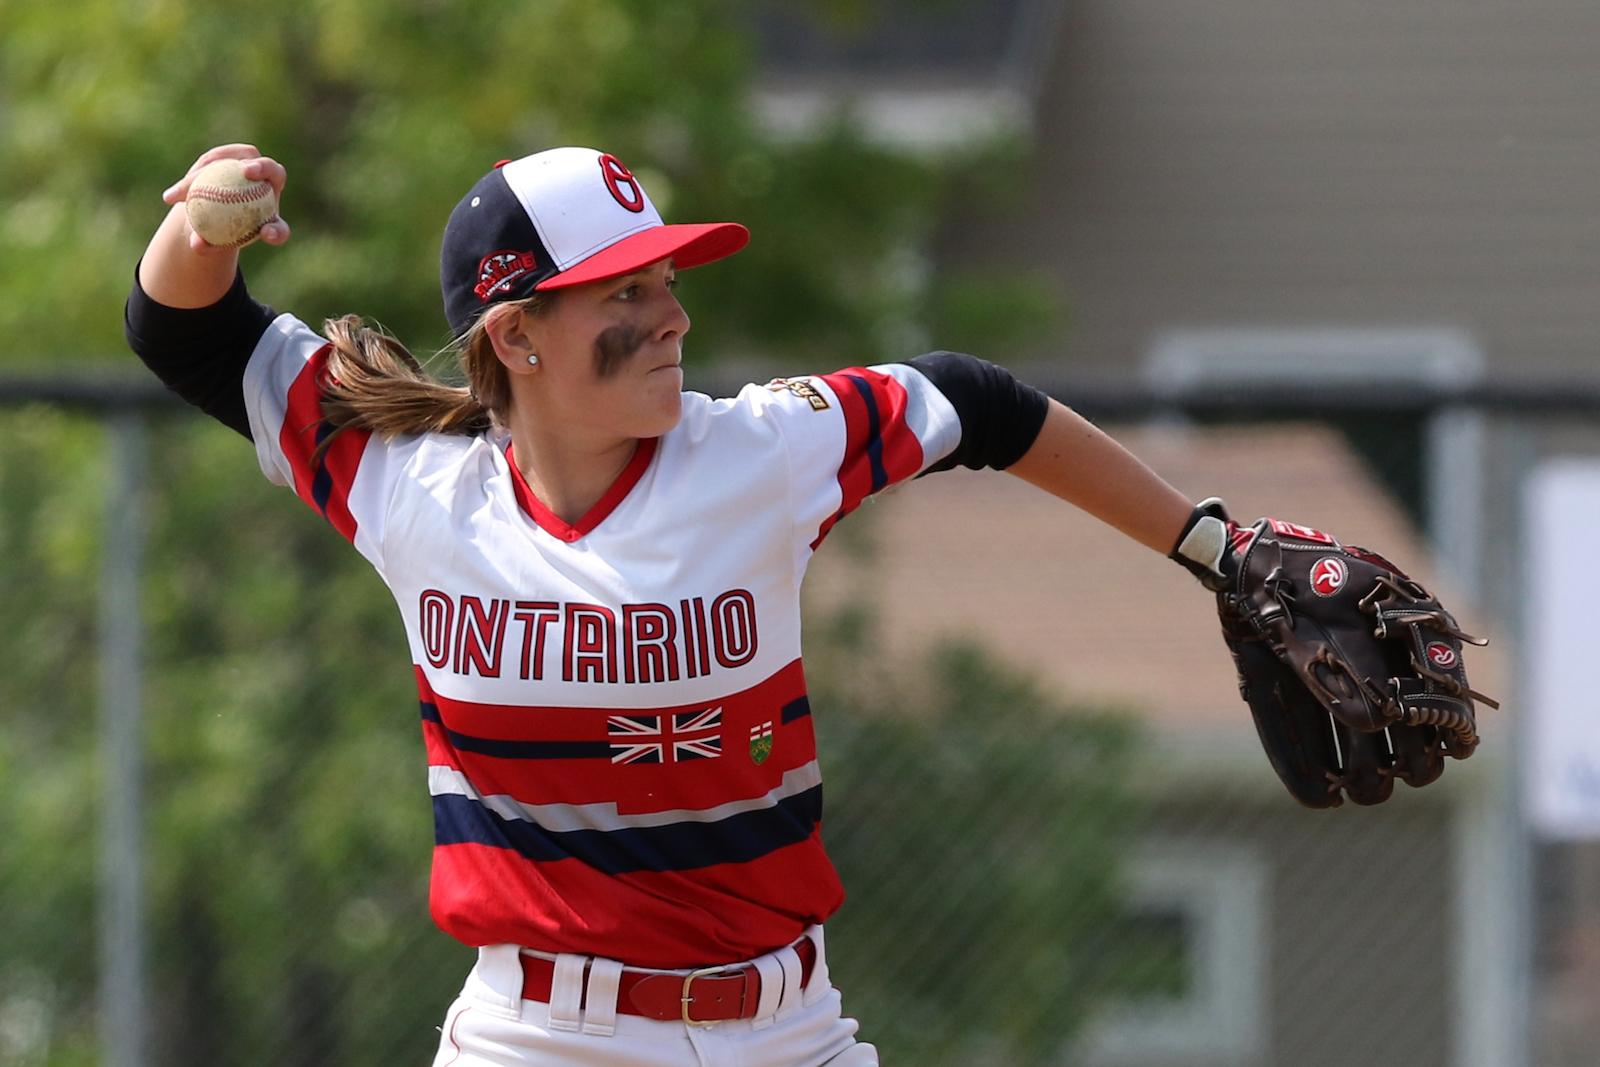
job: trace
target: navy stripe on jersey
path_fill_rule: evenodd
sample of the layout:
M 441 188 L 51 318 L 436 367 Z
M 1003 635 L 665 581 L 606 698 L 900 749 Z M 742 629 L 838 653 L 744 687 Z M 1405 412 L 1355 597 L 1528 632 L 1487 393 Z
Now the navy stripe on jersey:
M 832 527 L 869 497 L 894 483 L 914 476 L 924 467 L 922 443 L 906 419 L 915 405 L 904 385 L 891 375 L 870 369 L 853 369 L 822 376 L 816 380 L 827 384 L 837 399 L 845 421 L 846 441 L 836 477 L 841 498 L 837 510 L 819 525 L 817 536 L 811 546 L 814 550 Z
M 311 485 L 312 498 L 320 514 L 327 518 L 327 506 L 333 490 L 333 477 L 326 463 L 318 461 Z M 333 427 L 325 421 L 317 423 L 316 432 L 316 446 L 319 450 L 333 431 Z
M 611 876 L 640 871 L 685 871 L 723 864 L 749 862 L 810 838 L 822 816 L 822 787 L 818 785 L 759 810 L 744 812 L 710 823 L 687 821 L 659 827 L 633 827 L 607 831 L 595 830 L 552 831 L 527 821 L 503 818 L 475 799 L 457 794 L 435 795 L 433 801 L 437 845 L 474 844 L 509 849 L 532 861 L 547 862 L 574 859 Z
M 887 486 L 889 479 L 883 461 L 883 443 L 881 435 L 881 417 L 877 401 L 869 384 L 862 377 L 846 373 L 845 378 L 850 381 L 864 403 L 868 416 L 868 436 L 867 453 L 869 458 L 872 481 L 871 493 L 876 493 Z
M 454 748 L 460 752 L 468 752 L 497 758 L 519 760 L 610 758 L 614 752 L 609 742 L 573 741 L 510 741 L 478 738 L 455 733 L 447 729 L 446 734 Z
M 811 714 L 811 710 L 807 696 L 802 696 L 782 706 L 781 711 L 781 724 L 787 724 Z
M 422 719 L 439 724 L 455 750 L 505 759 L 579 759 L 594 758 L 609 759 L 614 752 L 609 741 L 538 740 L 519 741 L 482 738 L 453 731 L 444 726 L 436 705 L 428 702 L 421 702 Z

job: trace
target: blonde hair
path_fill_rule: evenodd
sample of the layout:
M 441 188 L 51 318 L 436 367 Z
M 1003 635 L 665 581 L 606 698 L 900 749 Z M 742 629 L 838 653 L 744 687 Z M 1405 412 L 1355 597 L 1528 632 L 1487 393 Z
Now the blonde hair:
M 465 336 L 451 346 L 467 381 L 464 386 L 452 386 L 431 375 L 400 341 L 378 327 L 368 326 L 359 316 L 349 315 L 325 321 L 323 333 L 330 342 L 323 385 L 322 415 L 333 431 L 318 445 L 319 456 L 338 435 L 348 429 L 366 429 L 384 437 L 424 433 L 437 433 L 470 436 L 505 423 L 511 400 L 509 374 L 497 356 L 485 325 L 488 315 L 479 316 Z M 531 297 L 505 305 L 535 316 L 546 314 L 554 304 L 554 293 L 536 293 Z

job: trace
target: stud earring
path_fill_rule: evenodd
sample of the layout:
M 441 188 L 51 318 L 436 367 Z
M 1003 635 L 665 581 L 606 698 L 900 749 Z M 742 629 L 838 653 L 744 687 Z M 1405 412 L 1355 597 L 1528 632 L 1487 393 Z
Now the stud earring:
M 537 365 L 539 362 L 539 357 L 535 354 L 530 354 L 527 358 L 527 362 L 531 365 Z

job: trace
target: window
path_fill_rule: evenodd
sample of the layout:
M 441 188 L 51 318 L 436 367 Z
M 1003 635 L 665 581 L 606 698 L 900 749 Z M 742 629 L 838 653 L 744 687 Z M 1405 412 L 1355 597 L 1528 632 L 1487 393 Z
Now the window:
M 1265 1050 L 1268 872 L 1254 848 L 1233 843 L 1151 841 L 1139 850 L 1129 863 L 1130 899 L 1136 912 L 1149 916 L 1151 928 L 1178 925 L 1184 949 L 1184 976 L 1177 996 L 1159 996 L 1107 1006 L 1092 1020 L 1083 1037 L 1083 1060 L 1091 1067 L 1239 1067 L 1259 1060 Z

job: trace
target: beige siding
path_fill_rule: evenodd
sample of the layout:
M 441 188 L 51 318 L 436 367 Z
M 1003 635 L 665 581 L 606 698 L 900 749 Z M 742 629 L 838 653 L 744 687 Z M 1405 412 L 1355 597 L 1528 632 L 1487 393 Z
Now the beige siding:
M 1014 216 L 997 220 L 962 219 L 953 225 L 941 255 L 952 266 L 1004 261 L 1048 270 L 1060 277 L 1074 322 L 1065 357 L 1090 366 L 1130 366 L 1143 356 L 1153 331 L 1170 326 L 1445 324 L 1475 329 L 1495 365 L 1564 370 L 1595 364 L 1600 329 L 1600 4 L 1582 0 L 1214 0 L 1070 0 L 1041 107 L 1038 182 Z
M 1150 834 L 1202 847 L 1208 844 L 1254 847 L 1267 862 L 1269 874 L 1266 1053 L 1256 1067 L 1447 1067 L 1456 1037 L 1449 1001 L 1452 929 L 1449 809 L 1428 792 L 1404 789 L 1381 807 L 1310 811 L 1284 799 L 1253 807 L 1215 798 L 1159 807 Z

